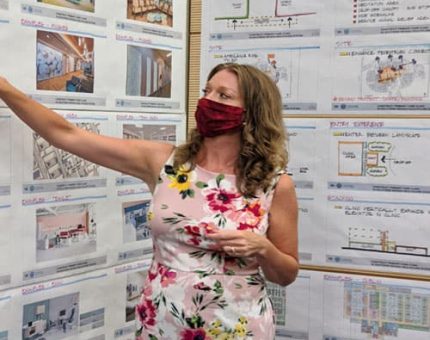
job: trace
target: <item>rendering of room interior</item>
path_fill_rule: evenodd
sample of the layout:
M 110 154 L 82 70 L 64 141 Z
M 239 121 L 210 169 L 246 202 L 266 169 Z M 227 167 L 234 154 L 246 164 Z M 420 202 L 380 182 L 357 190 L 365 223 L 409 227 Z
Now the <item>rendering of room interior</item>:
M 70 257 L 77 254 L 86 254 L 96 251 L 96 224 L 93 205 L 89 204 L 49 207 L 37 209 L 36 214 L 37 234 L 36 245 L 37 243 L 36 258 L 37 262 L 60 259 Z
M 126 95 L 134 96 L 170 98 L 171 94 L 172 66 L 172 52 L 168 50 L 163 50 L 131 45 L 127 45 L 127 68 Z
M 127 13 L 127 18 L 134 20 L 171 27 L 173 22 L 173 0 L 128 0 Z
M 23 313 L 22 340 L 56 340 L 76 336 L 78 333 L 79 307 L 79 292 L 57 297 L 32 303 L 24 306 Z
M 123 139 L 143 139 L 169 142 L 175 145 L 176 139 L 176 126 L 172 125 L 143 125 L 127 124 L 123 124 Z
M 49 4 L 62 7 L 85 11 L 90 12 L 94 12 L 95 10 L 95 0 L 38 0 L 38 2 Z
M 94 89 L 94 56 L 93 52 L 94 46 L 94 42 L 92 38 L 37 30 L 37 53 L 36 57 L 37 85 L 37 90 L 77 92 L 93 93 Z

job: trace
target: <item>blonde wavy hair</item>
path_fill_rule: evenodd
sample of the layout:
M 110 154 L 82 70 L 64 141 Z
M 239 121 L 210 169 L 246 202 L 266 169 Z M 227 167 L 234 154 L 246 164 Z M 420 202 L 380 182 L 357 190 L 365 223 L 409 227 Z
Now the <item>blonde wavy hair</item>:
M 286 149 L 286 137 L 282 117 L 282 101 L 278 88 L 268 75 L 253 66 L 233 63 L 226 63 L 218 65 L 212 69 L 208 76 L 208 81 L 217 73 L 223 69 L 233 73 L 238 77 L 239 87 L 245 106 L 244 126 L 241 135 L 241 147 L 236 166 L 236 184 L 239 191 L 246 196 L 255 196 L 259 190 L 265 191 L 270 188 L 273 179 L 279 171 L 286 168 L 288 157 Z M 190 164 L 190 170 L 194 169 L 196 157 L 203 143 L 203 138 L 196 129 L 192 129 L 187 142 L 176 149 L 173 164 L 175 170 L 186 163 Z

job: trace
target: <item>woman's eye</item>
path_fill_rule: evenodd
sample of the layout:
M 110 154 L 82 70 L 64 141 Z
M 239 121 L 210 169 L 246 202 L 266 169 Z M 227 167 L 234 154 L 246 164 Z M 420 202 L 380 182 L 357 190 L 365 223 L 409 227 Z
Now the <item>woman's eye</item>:
M 223 93 L 221 93 L 220 96 L 222 99 L 228 99 L 231 97 Z
M 204 96 L 207 95 L 208 91 L 207 89 L 202 89 L 202 91 L 201 89 L 202 93 Z

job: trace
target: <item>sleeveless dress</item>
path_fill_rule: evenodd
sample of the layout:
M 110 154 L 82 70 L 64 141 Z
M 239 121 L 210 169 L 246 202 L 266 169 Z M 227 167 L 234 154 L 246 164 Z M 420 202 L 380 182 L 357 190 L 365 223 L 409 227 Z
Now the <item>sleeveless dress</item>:
M 258 263 L 254 257 L 232 257 L 221 251 L 217 251 L 214 242 L 205 237 L 215 229 L 227 229 L 246 230 L 265 235 L 268 227 L 268 215 L 278 175 L 269 191 L 247 199 L 236 190 L 235 175 L 213 173 L 198 166 L 192 171 L 185 171 L 188 167 L 181 168 L 175 172 L 170 164 L 172 156 L 167 162 L 161 172 L 159 182 L 154 191 L 152 203 L 148 215 L 153 241 L 153 258 L 136 311 L 137 328 L 136 339 L 200 340 L 217 339 L 273 339 L 275 331 L 274 318 L 272 305 L 266 291 L 265 281 L 260 273 Z

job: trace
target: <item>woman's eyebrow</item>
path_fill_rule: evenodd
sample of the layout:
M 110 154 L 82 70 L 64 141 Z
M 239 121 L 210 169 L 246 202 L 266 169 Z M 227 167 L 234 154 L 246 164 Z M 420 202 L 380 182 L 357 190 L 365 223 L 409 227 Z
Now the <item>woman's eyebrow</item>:
M 238 94 L 238 92 L 233 88 L 225 86 L 222 85 L 221 87 L 220 85 L 218 89 L 222 91 L 231 92 L 233 94 Z

